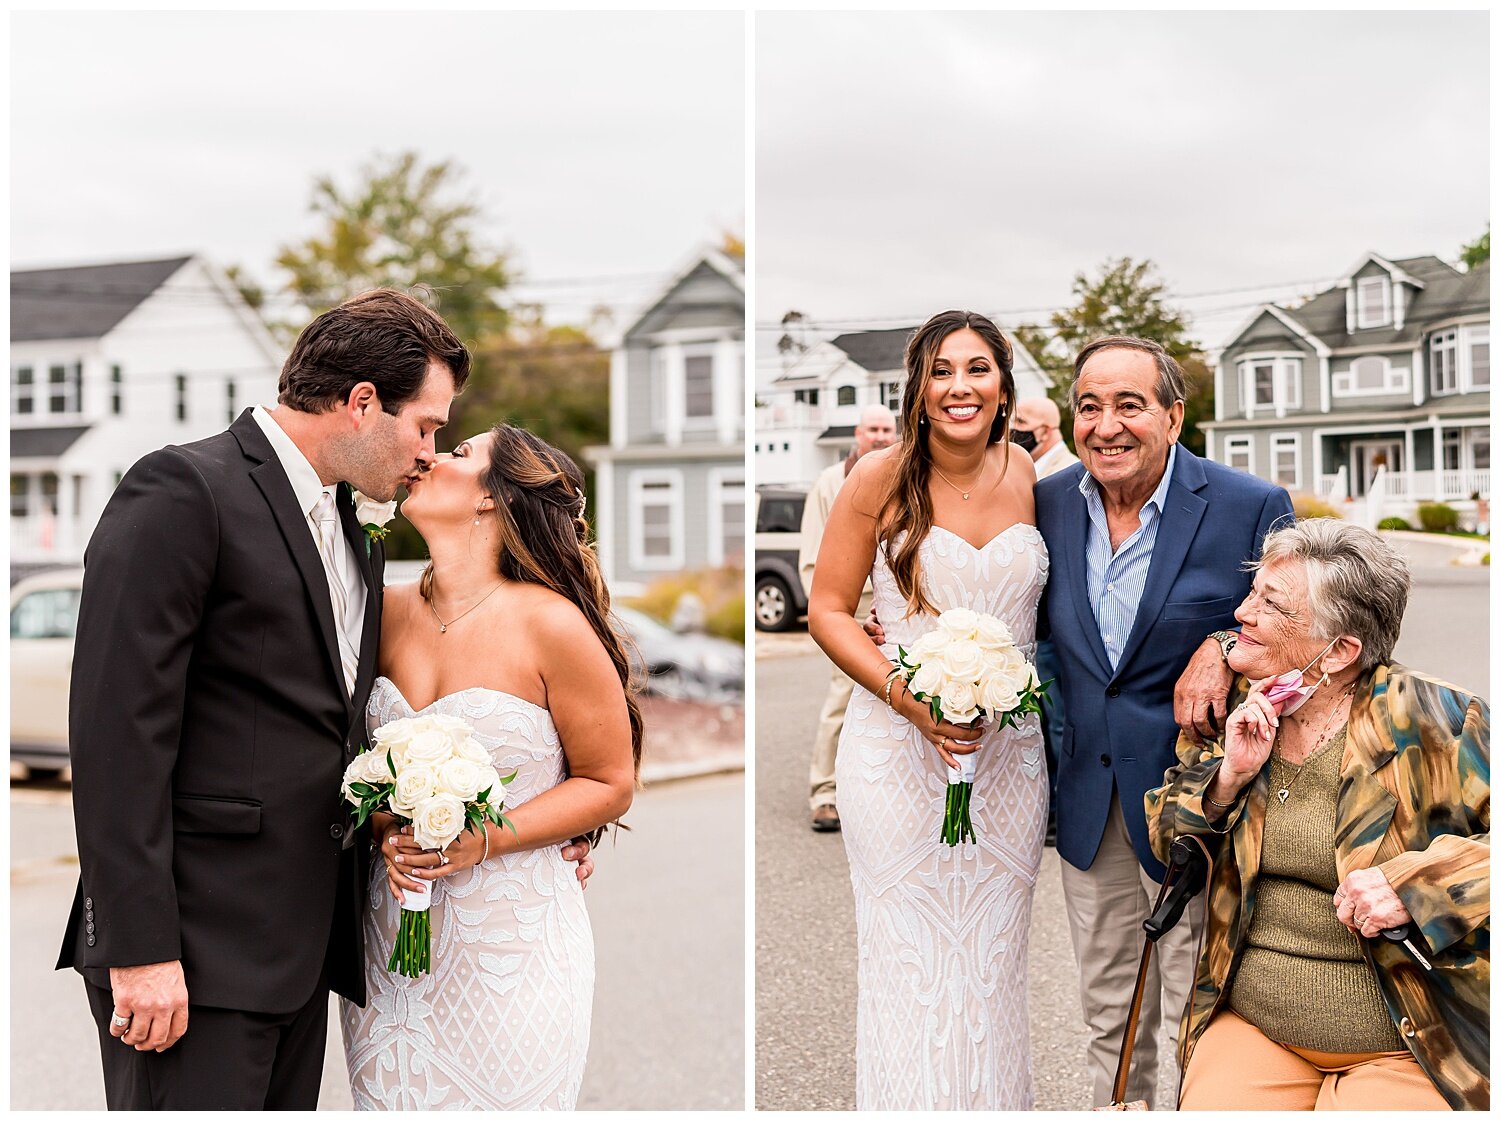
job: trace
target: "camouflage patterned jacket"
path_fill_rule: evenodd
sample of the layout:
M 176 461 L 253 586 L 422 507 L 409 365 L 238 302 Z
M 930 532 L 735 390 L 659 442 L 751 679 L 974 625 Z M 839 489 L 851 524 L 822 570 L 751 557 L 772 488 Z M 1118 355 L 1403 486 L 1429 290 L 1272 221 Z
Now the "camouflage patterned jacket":
M 1355 692 L 1342 764 L 1334 843 L 1340 880 L 1352 870 L 1379 865 L 1420 929 L 1411 939 L 1433 968 L 1427 969 L 1405 946 L 1381 940 L 1365 942 L 1366 958 L 1376 974 L 1390 1015 L 1422 1068 L 1454 1109 L 1489 1108 L 1489 710 L 1482 699 L 1394 663 L 1367 672 Z M 1165 861 L 1174 836 L 1194 833 L 1208 840 L 1215 863 L 1208 903 L 1209 916 L 1192 999 L 1186 1013 L 1177 1056 L 1184 1070 L 1208 1021 L 1225 1001 L 1249 929 L 1255 903 L 1263 824 L 1269 788 L 1264 768 L 1215 830 L 1204 821 L 1202 797 L 1222 758 L 1222 743 L 1201 749 L 1182 736 L 1177 745 L 1178 764 L 1166 773 L 1163 786 L 1146 794 L 1145 807 L 1154 851 Z M 1230 706 L 1242 700 L 1249 683 L 1239 679 Z

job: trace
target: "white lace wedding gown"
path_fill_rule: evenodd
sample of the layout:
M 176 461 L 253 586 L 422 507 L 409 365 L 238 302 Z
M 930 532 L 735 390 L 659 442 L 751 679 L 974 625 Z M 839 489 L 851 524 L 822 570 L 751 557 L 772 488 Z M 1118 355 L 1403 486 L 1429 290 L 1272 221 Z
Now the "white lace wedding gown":
M 856 1102 L 859 1110 L 1032 1109 L 1033 1103 L 1027 996 L 1027 954 L 1032 894 L 1043 850 L 1048 796 L 1042 735 L 1035 715 L 1013 728 L 984 734 L 970 809 L 977 840 L 950 848 L 939 839 L 949 770 L 928 741 L 877 697 L 857 686 L 850 701 L 837 754 L 838 803 L 853 884 L 858 940 Z M 950 531 L 934 527 L 919 550 L 924 587 L 938 612 L 959 606 L 994 615 L 1008 624 L 1027 659 L 1032 660 L 1038 602 L 1046 580 L 1049 559 L 1039 531 L 1018 523 L 977 549 Z M 883 649 L 894 661 L 897 643 L 908 645 L 934 625 L 932 617 L 908 609 L 880 552 L 872 573 L 875 609 L 889 641 Z
M 390 892 L 382 860 L 374 861 L 365 929 L 367 1004 L 363 1009 L 342 1001 L 342 1026 L 352 1093 L 356 1109 L 574 1109 L 582 1080 L 589 1037 L 595 966 L 591 927 L 573 865 L 563 860 L 557 845 L 491 858 L 480 866 L 435 881 L 432 909 L 431 973 L 412 980 L 386 970 L 399 922 L 399 909 Z M 500 691 L 471 689 L 442 698 L 423 710 L 466 718 L 501 774 L 518 773 L 504 794 L 511 808 L 562 782 L 567 771 L 558 735 L 548 710 Z M 392 681 L 378 677 L 368 709 L 368 729 L 415 714 Z

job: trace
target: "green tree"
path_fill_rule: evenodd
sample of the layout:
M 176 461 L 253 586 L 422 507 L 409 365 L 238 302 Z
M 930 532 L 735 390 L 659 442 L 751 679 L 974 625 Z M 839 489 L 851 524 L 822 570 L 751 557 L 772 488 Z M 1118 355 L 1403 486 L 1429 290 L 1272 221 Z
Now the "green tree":
M 316 179 L 309 210 L 322 222 L 320 231 L 301 242 L 282 246 L 275 263 L 289 275 L 284 289 L 313 316 L 365 290 L 383 285 L 407 291 L 422 286 L 432 291 L 434 305 L 470 348 L 482 346 L 506 329 L 509 315 L 500 299 L 513 278 L 506 254 L 483 246 L 477 227 L 482 215 L 479 206 L 461 187 L 465 172 L 450 160 L 424 166 L 415 151 L 376 157 L 362 168 L 354 188 L 343 191 L 330 175 Z
M 1489 237 L 1489 224 L 1487 223 L 1485 233 L 1472 242 L 1464 245 L 1460 252 L 1461 260 L 1467 269 L 1471 270 L 1478 265 L 1488 261 L 1490 254 Z
M 1198 345 L 1189 337 L 1185 318 L 1169 304 L 1165 285 L 1155 275 L 1155 265 L 1149 260 L 1137 262 L 1128 257 L 1104 262 L 1096 279 L 1083 272 L 1076 274 L 1072 285 L 1073 305 L 1053 313 L 1046 324 L 1017 327 L 1013 333 L 1053 380 L 1050 395 L 1062 411 L 1064 433 L 1071 445 L 1071 411 L 1068 400 L 1074 355 L 1090 340 L 1107 335 L 1131 335 L 1156 340 L 1183 365 L 1189 384 L 1182 441 L 1191 450 L 1202 455 L 1206 443 L 1198 422 L 1213 418 L 1213 380 Z

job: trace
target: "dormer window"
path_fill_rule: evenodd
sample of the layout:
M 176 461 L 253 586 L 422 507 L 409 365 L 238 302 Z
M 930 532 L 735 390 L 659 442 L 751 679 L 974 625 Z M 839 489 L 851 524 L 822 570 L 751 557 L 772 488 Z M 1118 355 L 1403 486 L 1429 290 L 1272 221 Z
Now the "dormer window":
M 1390 277 L 1385 276 L 1361 278 L 1356 284 L 1356 328 L 1362 329 L 1388 326 L 1392 323 L 1391 289 Z

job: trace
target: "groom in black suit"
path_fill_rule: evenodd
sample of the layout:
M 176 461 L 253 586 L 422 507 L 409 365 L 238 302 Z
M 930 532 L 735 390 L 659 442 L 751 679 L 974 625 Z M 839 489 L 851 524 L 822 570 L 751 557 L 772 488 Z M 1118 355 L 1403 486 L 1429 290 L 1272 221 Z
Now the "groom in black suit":
M 219 436 L 149 454 L 129 470 L 110 500 L 87 549 L 70 699 L 70 745 L 81 876 L 58 965 L 80 970 L 99 1029 L 109 1108 L 315 1108 L 326 1041 L 328 990 L 364 1004 L 362 925 L 370 856 L 339 796 L 343 769 L 364 744 L 364 711 L 376 672 L 384 553 L 361 529 L 350 488 L 383 502 L 434 460 L 434 434 L 469 375 L 470 355 L 437 313 L 403 293 L 378 289 L 315 318 L 299 337 L 282 371 L 276 409 L 250 408 Z

